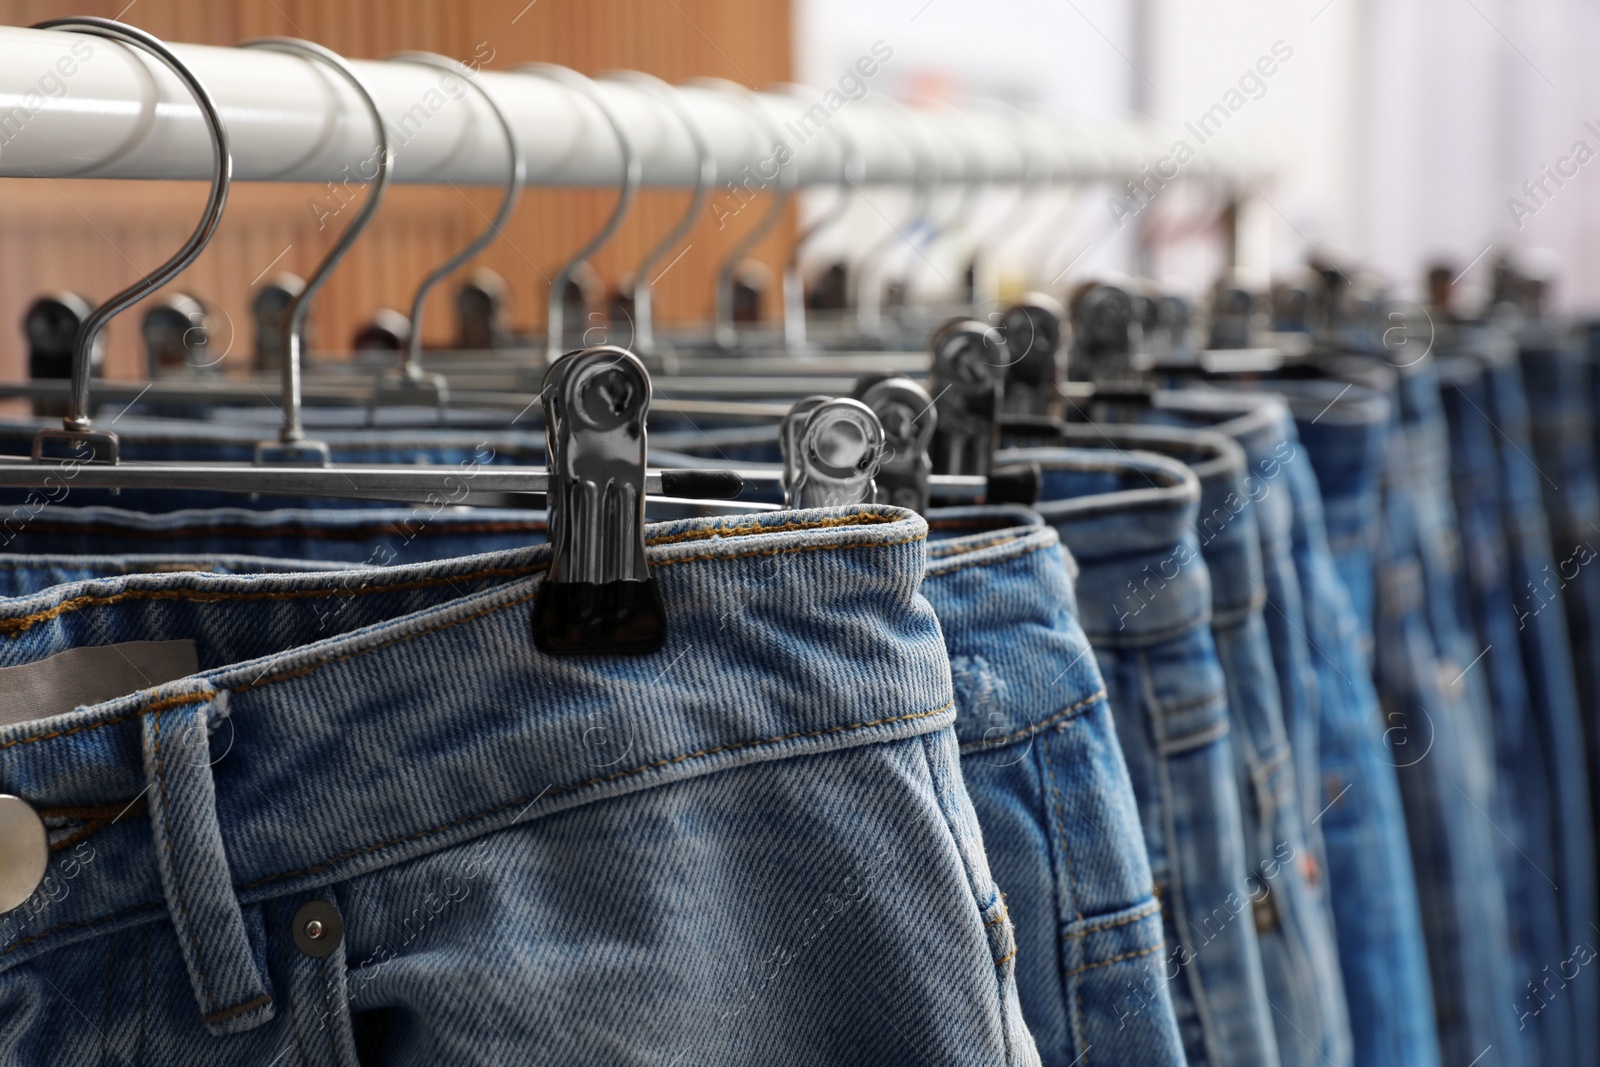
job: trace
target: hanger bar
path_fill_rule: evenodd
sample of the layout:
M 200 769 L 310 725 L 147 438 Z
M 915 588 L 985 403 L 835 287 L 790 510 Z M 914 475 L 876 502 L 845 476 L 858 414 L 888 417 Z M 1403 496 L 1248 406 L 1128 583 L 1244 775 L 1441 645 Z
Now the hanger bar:
M 204 179 L 212 167 L 200 113 L 178 79 L 160 63 L 107 41 L 62 32 L 0 27 L 0 129 L 6 137 L 0 176 Z M 1032 155 L 1052 153 L 1051 181 L 1078 183 L 1129 178 L 1167 153 L 1181 133 L 1143 119 L 1089 123 L 1035 116 L 1026 119 L 979 109 L 900 112 L 882 105 L 883 91 L 868 79 L 866 96 L 852 101 L 831 86 L 805 95 L 757 92 L 754 98 L 784 132 L 798 185 L 839 185 L 846 175 L 845 143 L 858 144 L 864 184 L 910 184 L 919 163 L 891 131 L 917 126 L 920 141 L 937 146 L 941 174 L 961 169 L 959 138 L 965 136 L 985 161 L 992 183 L 1023 182 L 1034 166 L 1018 142 L 1026 137 Z M 373 173 L 371 128 L 353 89 L 290 54 L 178 43 L 171 49 L 212 91 L 232 142 L 235 180 L 356 184 Z M 412 64 L 354 60 L 349 64 L 371 91 L 392 136 L 395 182 L 503 185 L 507 164 L 505 137 L 488 105 L 454 75 Z M 525 74 L 487 69 L 505 62 L 487 41 L 470 54 L 450 57 L 480 71 L 477 83 L 498 101 L 527 156 L 529 185 L 618 187 L 623 165 L 615 137 L 595 104 L 568 86 Z M 656 96 L 624 81 L 597 85 L 638 144 L 645 185 L 692 189 L 701 173 L 697 150 L 670 108 Z M 702 130 L 721 177 L 739 176 L 772 156 L 773 147 L 729 94 L 685 85 L 679 99 L 685 112 Z M 1265 141 L 1200 153 L 1185 169 L 1185 176 L 1260 180 L 1276 169 Z M 64 85 L 58 99 L 42 96 L 41 86 Z M 342 204 L 330 193 L 329 212 Z M 837 126 L 841 136 L 821 135 Z
M 936 475 L 929 476 L 930 496 L 940 504 L 980 502 L 991 496 L 991 480 L 985 476 L 953 475 Z M 782 488 L 782 471 L 776 467 L 761 468 L 740 468 L 735 471 L 747 489 L 760 489 L 769 491 Z
M 64 482 L 74 487 L 101 489 L 121 488 L 210 490 L 272 495 L 375 499 L 421 500 L 438 493 L 452 500 L 471 493 L 544 494 L 549 485 L 547 468 L 510 466 L 390 465 L 316 467 L 247 466 L 231 463 L 199 463 L 126 462 L 111 464 L 0 457 L 0 486 L 19 488 L 57 487 Z M 731 500 L 738 496 L 744 484 L 738 472 L 718 469 L 674 470 L 647 470 L 644 490 L 651 495 L 689 499 Z
M 262 378 L 258 386 L 247 381 L 160 381 L 149 383 L 95 381 L 93 395 L 97 404 L 148 402 L 203 402 L 215 405 L 251 407 L 278 403 L 274 383 Z M 651 410 L 694 416 L 779 420 L 787 409 L 785 404 L 656 396 Z M 487 389 L 451 390 L 450 401 L 453 408 L 532 413 L 541 405 L 537 394 Z M 363 406 L 374 399 L 372 381 L 353 378 L 347 385 L 323 379 L 304 388 L 301 401 L 308 407 Z M 58 400 L 69 396 L 71 384 L 68 380 L 42 379 L 22 381 L 0 382 L 0 398 Z M 376 398 L 378 405 L 416 406 L 419 399 L 415 391 L 391 387 L 378 390 Z M 760 382 L 739 382 L 761 396 L 773 390 L 753 388 Z M 683 384 L 686 391 L 699 388 L 697 381 Z

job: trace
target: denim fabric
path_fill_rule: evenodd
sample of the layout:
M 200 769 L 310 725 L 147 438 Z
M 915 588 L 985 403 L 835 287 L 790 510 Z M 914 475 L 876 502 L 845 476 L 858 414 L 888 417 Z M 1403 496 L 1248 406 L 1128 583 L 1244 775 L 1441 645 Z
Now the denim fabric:
M 1212 585 L 1211 631 L 1225 679 L 1252 907 L 1281 1060 L 1284 1067 L 1350 1063 L 1350 1026 L 1335 945 L 1332 909 L 1321 885 L 1320 864 L 1313 859 L 1280 701 L 1263 613 L 1265 595 L 1260 540 L 1246 480 L 1246 457 L 1238 444 L 1223 434 L 1158 426 L 1076 425 L 1062 427 L 1063 443 L 1077 447 L 1155 452 L 1185 462 L 1200 482 L 1200 501 L 1196 536 Z
M 1576 1027 L 1574 1063 L 1592 1053 L 1594 1020 L 1600 1015 L 1595 976 L 1588 967 L 1555 979 L 1559 994 L 1539 996 L 1550 973 L 1559 972 L 1578 946 L 1595 944 L 1595 861 L 1583 727 L 1559 581 L 1550 586 L 1557 572 L 1540 486 L 1546 477 L 1555 477 L 1535 462 L 1521 371 L 1509 347 L 1486 343 L 1481 346 L 1487 385 L 1485 415 L 1497 430 L 1502 474 L 1502 514 L 1508 544 L 1515 613 L 1533 711 L 1549 762 L 1556 869 L 1541 872 L 1557 887 L 1566 942 L 1558 959 L 1542 961 L 1538 973 L 1517 977 L 1518 1008 L 1528 1007 L 1525 983 L 1535 983 L 1533 1004 L 1549 1003 L 1546 1013 L 1566 1004 Z M 1538 876 L 1540 872 L 1522 871 L 1522 877 Z
M 152 574 L 194 571 L 223 574 L 253 574 L 290 573 L 311 570 L 345 569 L 349 564 L 237 555 L 201 555 L 171 554 L 90 556 L 73 554 L 53 555 L 0 555 L 0 597 L 22 596 L 42 591 L 52 586 L 95 579 L 138 574 Z
M 1451 430 L 1452 466 L 1478 637 L 1488 650 L 1481 665 L 1491 688 L 1497 790 L 1496 821 L 1506 838 L 1501 851 L 1513 931 L 1516 975 L 1539 975 L 1544 960 L 1565 958 L 1561 916 L 1557 888 L 1531 868 L 1555 869 L 1556 847 L 1551 761 L 1533 711 L 1518 634 L 1503 513 L 1502 467 L 1486 412 L 1489 403 L 1482 362 L 1470 356 L 1456 355 L 1440 360 L 1442 395 Z M 1571 1047 L 1571 1002 L 1553 1002 L 1548 1011 L 1519 988 L 1516 1004 L 1518 1021 L 1533 1062 L 1567 1062 L 1559 1050 Z
M 337 575 L 158 575 L 77 583 L 0 604 L 0 664 L 19 665 L 71 648 L 136 639 L 193 639 L 202 672 L 98 705 L 0 730 L 0 789 L 23 798 L 48 818 L 59 847 L 38 893 L 0 920 L 0 1052 L 8 1063 L 507 1063 L 1038 1063 L 1015 993 L 1015 942 L 960 772 L 948 660 L 938 622 L 922 596 L 925 522 L 895 508 L 850 508 L 652 526 L 650 556 L 672 624 L 667 648 L 649 657 L 543 657 L 529 639 L 529 607 L 549 558 L 546 547 L 377 571 L 359 596 L 342 598 Z M 304 956 L 290 940 L 290 917 L 313 898 L 342 912 L 343 936 L 325 959 Z
M 1280 1063 L 1250 900 L 1256 884 L 1249 876 L 1226 700 L 1226 682 L 1211 634 L 1211 582 L 1194 533 L 1200 487 L 1192 471 L 1175 461 L 1149 453 L 1050 448 L 1001 453 L 1002 461 L 1025 458 L 1041 464 L 1044 498 L 1036 509 L 1057 531 L 1081 568 L 1076 589 L 1081 621 L 1105 681 L 1117 733 L 1134 787 L 1169 946 L 1164 960 L 1189 1067 Z
M 1086 1062 L 1184 1067 L 1185 1059 L 1162 963 L 1163 929 L 1136 803 L 1099 670 L 1077 621 L 1070 566 L 1055 530 L 1022 508 L 940 508 L 928 516 L 932 541 L 922 590 L 940 621 L 951 662 L 962 770 L 1017 937 L 1017 982 L 1023 1013 L 1046 1067 L 1065 1067 Z
M 112 556 L 134 551 L 193 556 L 246 555 L 384 566 L 436 560 L 543 543 L 548 535 L 545 513 L 539 511 L 445 508 L 289 509 L 262 511 L 235 508 L 195 509 L 156 514 L 105 507 L 47 507 L 0 513 L 0 554 Z
M 1296 751 L 1297 763 L 1311 779 L 1302 786 L 1314 843 L 1323 849 L 1354 1044 L 1355 1064 L 1437 1064 L 1441 1056 L 1432 1024 L 1433 997 L 1419 903 L 1394 756 L 1365 663 L 1359 622 L 1328 549 L 1315 470 L 1283 400 L 1258 395 L 1197 390 L 1157 395 L 1156 411 L 1166 418 L 1191 425 L 1212 425 L 1241 443 L 1249 463 L 1246 487 L 1261 534 L 1267 605 L 1265 616 L 1282 692 L 1316 715 L 1314 761 Z M 1291 747 L 1310 733 L 1291 729 Z
M 1378 602 L 1375 673 L 1400 774 L 1428 946 L 1442 1050 L 1446 1064 L 1485 1056 L 1484 1063 L 1518 1064 L 1526 1061 L 1512 1006 L 1515 994 L 1506 888 L 1499 860 L 1501 845 L 1490 814 L 1494 809 L 1492 771 L 1481 726 L 1458 683 L 1462 666 L 1447 669 L 1429 624 L 1427 591 L 1410 475 L 1418 469 L 1408 455 L 1409 442 L 1394 411 L 1386 447 L 1377 576 Z
M 1600 474 L 1595 439 L 1593 368 L 1582 339 L 1575 337 L 1542 337 L 1524 337 L 1518 351 L 1530 410 L 1535 461 L 1560 488 L 1539 480 L 1551 532 L 1554 568 L 1540 577 L 1544 596 L 1552 586 L 1560 590 L 1565 610 L 1587 754 L 1591 824 L 1600 805 L 1600 650 L 1600 568 L 1592 565 L 1600 556 Z M 1599 985 L 1585 995 L 1586 1008 L 1578 1008 L 1578 1018 L 1600 1017 Z M 1600 1050 L 1600 1038 L 1585 1032 L 1580 1039 Z M 1599 1050 L 1584 1066 L 1600 1063 Z

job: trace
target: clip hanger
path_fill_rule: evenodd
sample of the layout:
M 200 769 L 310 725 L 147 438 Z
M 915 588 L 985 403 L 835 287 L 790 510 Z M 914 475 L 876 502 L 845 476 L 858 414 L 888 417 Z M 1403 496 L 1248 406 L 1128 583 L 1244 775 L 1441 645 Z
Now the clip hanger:
M 942 474 L 986 476 L 999 441 L 999 415 L 1007 358 L 999 332 L 978 320 L 954 319 L 936 331 L 931 340 L 932 359 L 927 388 L 933 399 L 938 413 L 932 451 L 933 469 Z
M 550 482 L 548 492 L 551 568 L 537 596 L 532 627 L 535 645 L 551 654 L 601 653 L 643 654 L 659 650 L 666 641 L 666 616 L 656 583 L 650 575 L 645 555 L 644 522 L 647 415 L 651 396 L 650 376 L 636 355 L 615 346 L 600 346 L 567 353 L 551 365 L 543 386 Z
M 1009 360 L 1004 388 L 1004 408 L 1008 414 L 1035 415 L 1055 415 L 1061 403 L 1061 384 L 1065 379 L 1065 358 L 1063 344 L 1065 309 L 1053 298 L 1043 293 L 1028 293 L 1004 313 L 1001 321 Z
M 785 502 L 791 510 L 876 502 L 877 495 L 876 477 L 884 447 L 884 431 L 874 411 L 859 401 L 848 398 L 810 397 L 798 402 L 786 418 L 779 439 L 784 448 Z
M 929 508 L 931 467 L 928 449 L 936 428 L 938 416 L 929 394 L 920 385 L 905 377 L 869 375 L 858 381 L 855 396 L 878 417 L 886 443 L 877 475 L 877 501 L 927 514 Z
M 1108 284 L 1094 284 L 1085 290 L 1074 303 L 1075 335 L 1075 352 L 1085 376 L 1095 386 L 1094 399 L 1102 401 L 1140 403 L 1147 402 L 1155 390 L 1150 382 L 1140 377 L 1133 368 L 1136 330 L 1136 308 L 1132 295 L 1124 288 Z

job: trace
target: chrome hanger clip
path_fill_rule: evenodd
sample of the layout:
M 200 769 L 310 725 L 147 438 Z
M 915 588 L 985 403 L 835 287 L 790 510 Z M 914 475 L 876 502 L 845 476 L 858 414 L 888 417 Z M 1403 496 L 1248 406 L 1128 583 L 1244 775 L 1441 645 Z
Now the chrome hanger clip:
M 666 615 L 655 580 L 650 576 L 645 553 L 644 526 L 646 455 L 646 421 L 651 395 L 650 378 L 642 363 L 632 353 L 612 345 L 567 352 L 548 369 L 543 388 L 550 481 L 547 496 L 552 563 L 534 607 L 533 638 L 539 650 L 553 654 L 609 653 L 644 654 L 660 650 L 667 637 Z
M 1102 284 L 1093 287 L 1080 298 L 1074 310 L 1076 322 L 1076 354 L 1084 376 L 1095 385 L 1095 401 L 1142 403 L 1148 401 L 1154 391 L 1152 384 L 1138 374 L 1134 366 L 1136 327 L 1136 311 L 1133 297 L 1127 290 L 1117 286 Z
M 932 468 L 940 474 L 986 476 L 998 444 L 1002 391 L 1008 358 L 998 331 L 977 320 L 954 319 L 932 335 L 932 360 L 927 389 L 933 398 L 938 418 L 932 441 Z
M 876 478 L 884 450 L 884 430 L 873 410 L 859 401 L 848 398 L 829 399 L 812 397 L 798 402 L 786 418 L 780 438 L 785 454 L 785 504 L 793 510 L 876 502 L 877 494 Z
M 1046 294 L 1030 293 L 1006 311 L 1002 318 L 1003 336 L 1009 361 L 1004 386 L 1003 407 L 1008 414 L 1033 415 L 1053 415 L 1058 413 L 1062 399 L 1061 385 L 1065 380 L 1066 369 L 1063 342 L 1065 310 L 1058 302 Z
M 875 414 L 882 428 L 885 444 L 877 477 L 877 502 L 904 507 L 925 515 L 929 508 L 932 467 L 928 449 L 936 428 L 938 416 L 931 398 L 923 387 L 906 377 L 870 375 L 858 382 L 855 396 Z

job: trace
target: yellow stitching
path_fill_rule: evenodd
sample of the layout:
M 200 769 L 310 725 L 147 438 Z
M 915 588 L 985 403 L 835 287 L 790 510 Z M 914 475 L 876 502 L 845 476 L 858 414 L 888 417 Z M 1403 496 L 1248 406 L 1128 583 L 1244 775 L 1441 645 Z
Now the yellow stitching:
M 1040 532 L 1040 526 L 1018 530 L 1010 529 L 996 533 L 983 540 L 969 540 L 965 538 L 947 540 L 931 543 L 929 549 L 930 557 L 939 558 L 953 558 L 991 547 L 1023 540 L 1031 534 Z M 943 528 L 930 523 L 930 530 L 939 530 Z M 968 536 L 976 538 L 977 534 Z
M 1071 978 L 1091 970 L 1160 952 L 1165 948 L 1164 941 L 1150 948 L 1129 953 L 1105 960 L 1083 965 L 1069 972 L 1065 977 Z
M 996 966 L 1002 966 L 1006 963 L 1014 959 L 1017 954 L 1018 949 L 1014 947 L 1010 953 L 994 962 Z
M 24 945 L 41 940 L 60 930 L 90 926 L 124 917 L 142 911 L 165 911 L 167 906 L 164 900 L 153 903 L 136 905 L 96 918 L 62 923 L 33 935 L 19 939 L 0 951 L 0 957 L 6 956 Z
M 1005 744 L 1037 731 L 1045 729 L 1071 716 L 1085 707 L 1105 697 L 1107 692 L 1103 687 L 1094 693 L 1063 710 L 1036 724 L 1025 727 L 1001 738 L 964 743 L 960 748 L 961 752 L 975 751 L 981 749 Z
M 134 589 L 99 596 L 87 595 L 70 599 L 43 611 L 11 619 L 0 618 L 0 635 L 15 636 L 35 625 L 84 608 L 109 606 L 127 600 L 176 600 L 192 603 L 209 603 L 235 601 L 291 601 L 337 596 L 351 596 L 401 592 L 497 577 L 520 578 L 548 569 L 548 561 L 523 567 L 505 568 L 490 568 L 462 575 L 444 575 L 391 584 L 380 581 L 336 588 L 301 589 L 272 592 L 234 592 L 185 589 Z M 328 572 L 341 577 L 356 574 L 370 577 L 375 571 L 358 567 L 349 571 Z
M 270 1003 L 271 999 L 270 994 L 264 994 L 252 1000 L 204 1016 L 204 1021 L 211 1023 L 218 1023 L 243 1014 Z
M 1155 914 L 1160 912 L 1160 901 L 1153 901 L 1131 916 L 1117 918 L 1090 925 L 1078 930 L 1061 935 L 1061 940 L 1069 940 L 1084 937 L 1091 933 L 1134 923 Z
M 703 563 L 708 560 L 738 560 L 755 555 L 788 555 L 793 552 L 826 552 L 830 549 L 893 549 L 894 545 L 924 541 L 929 534 L 921 533 L 913 537 L 902 537 L 901 541 L 871 541 L 864 544 L 804 544 L 790 545 L 785 549 L 758 549 L 751 552 L 728 552 L 715 555 L 687 555 L 680 560 L 650 560 L 650 566 L 673 566 L 679 563 Z
M 980 560 L 969 560 L 947 567 L 928 566 L 927 577 L 933 579 L 964 570 L 982 566 L 992 566 L 1017 560 L 1042 550 L 1055 546 L 1058 542 L 1051 540 L 1044 540 L 1013 555 L 997 556 Z M 935 557 L 935 562 L 958 558 L 955 554 Z M 991 547 L 990 545 L 977 546 L 974 551 Z
M 514 808 L 525 806 L 540 798 L 561 796 L 579 791 L 593 785 L 602 784 L 706 756 L 800 739 L 811 739 L 844 732 L 922 719 L 940 714 L 954 706 L 952 702 L 927 711 L 805 732 L 797 732 L 749 741 L 734 742 L 674 757 L 664 758 L 626 770 L 592 778 L 558 789 L 548 789 L 532 799 L 522 798 L 430 828 L 339 854 L 324 862 L 308 867 L 265 877 L 235 888 L 244 891 L 276 881 L 316 873 L 357 856 L 428 836 Z
M 984 923 L 985 928 L 992 927 L 1005 921 L 1008 917 L 1008 906 L 1003 906 L 1001 914 L 993 919 Z
M 682 533 L 648 538 L 646 543 L 651 547 L 704 539 L 830 528 L 858 523 L 882 524 L 903 521 L 904 516 L 892 516 L 874 512 L 864 512 L 805 522 L 788 522 L 780 524 L 747 523 L 736 526 L 724 526 L 686 531 Z
M 146 707 L 121 714 L 112 718 L 88 723 L 62 730 L 0 742 L 0 749 L 47 740 L 107 726 L 136 717 L 210 699 L 216 695 L 214 690 L 209 689 L 198 693 L 181 694 L 156 701 Z

